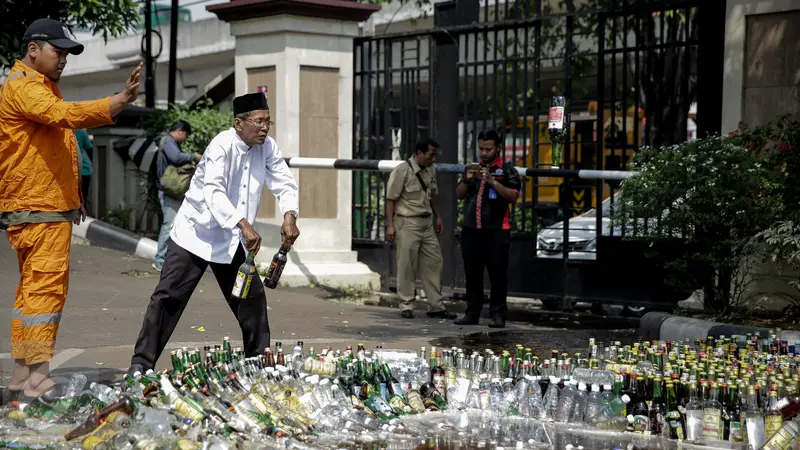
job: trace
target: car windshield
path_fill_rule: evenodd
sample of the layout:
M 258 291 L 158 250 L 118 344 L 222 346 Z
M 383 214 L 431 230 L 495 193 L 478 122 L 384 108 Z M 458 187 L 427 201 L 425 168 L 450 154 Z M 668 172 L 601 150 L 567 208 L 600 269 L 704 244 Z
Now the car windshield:
M 610 217 L 611 202 L 611 198 L 608 198 L 601 203 L 602 211 L 601 213 L 602 217 L 606 218 Z M 587 212 L 582 215 L 584 217 L 596 217 L 596 207 Z

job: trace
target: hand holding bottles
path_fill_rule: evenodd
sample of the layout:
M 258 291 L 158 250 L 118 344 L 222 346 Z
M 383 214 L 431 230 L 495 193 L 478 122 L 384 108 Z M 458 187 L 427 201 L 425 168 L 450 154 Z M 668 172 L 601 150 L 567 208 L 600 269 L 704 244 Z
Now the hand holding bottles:
M 261 241 L 261 237 L 256 231 L 249 223 L 246 219 L 242 219 L 238 224 L 239 228 L 242 230 L 242 234 L 245 240 L 245 246 L 247 250 L 252 252 L 256 255 L 260 247 Z
M 296 218 L 292 213 L 288 212 L 284 216 L 284 220 L 283 224 L 281 228 L 281 233 L 283 245 L 288 248 L 291 248 L 300 233 L 296 225 Z

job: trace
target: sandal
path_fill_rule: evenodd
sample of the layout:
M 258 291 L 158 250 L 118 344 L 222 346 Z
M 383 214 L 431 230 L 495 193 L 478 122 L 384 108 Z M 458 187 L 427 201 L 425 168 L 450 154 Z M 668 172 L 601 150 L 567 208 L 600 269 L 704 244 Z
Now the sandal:
M 29 396 L 24 394 L 24 391 L 18 391 L 20 392 L 17 399 L 19 403 L 24 403 L 31 404 L 34 400 L 39 400 L 47 404 L 51 404 L 62 398 L 65 394 L 67 389 L 67 385 L 61 384 L 57 384 L 38 396 Z

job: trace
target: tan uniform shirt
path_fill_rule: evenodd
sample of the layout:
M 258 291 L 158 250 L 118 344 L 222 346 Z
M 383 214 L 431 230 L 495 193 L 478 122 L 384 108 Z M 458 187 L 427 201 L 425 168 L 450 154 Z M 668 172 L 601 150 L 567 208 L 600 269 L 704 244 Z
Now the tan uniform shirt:
M 407 217 L 429 216 L 433 213 L 429 200 L 438 193 L 435 170 L 432 166 L 422 169 L 412 156 L 408 162 L 404 162 L 392 171 L 387 184 L 387 199 L 396 201 L 395 215 Z M 418 172 L 427 187 L 427 192 L 423 187 L 416 175 Z

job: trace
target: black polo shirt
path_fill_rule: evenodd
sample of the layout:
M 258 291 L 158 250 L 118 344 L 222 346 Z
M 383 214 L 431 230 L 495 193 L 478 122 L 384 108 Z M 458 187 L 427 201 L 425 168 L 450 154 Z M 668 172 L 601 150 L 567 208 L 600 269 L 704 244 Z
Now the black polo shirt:
M 488 184 L 484 188 L 482 198 L 478 198 L 481 181 L 481 177 L 477 176 L 468 181 L 468 192 L 464 202 L 464 217 L 462 227 L 477 228 L 476 214 L 478 202 L 481 202 L 481 229 L 493 229 L 510 230 L 511 226 L 509 218 L 510 210 L 510 203 L 504 199 Z M 521 187 L 520 176 L 513 164 L 504 162 L 499 158 L 488 165 L 492 175 L 498 183 L 519 193 Z M 462 175 L 461 181 L 466 180 L 467 167 Z M 481 161 L 481 167 L 488 167 L 485 163 Z

